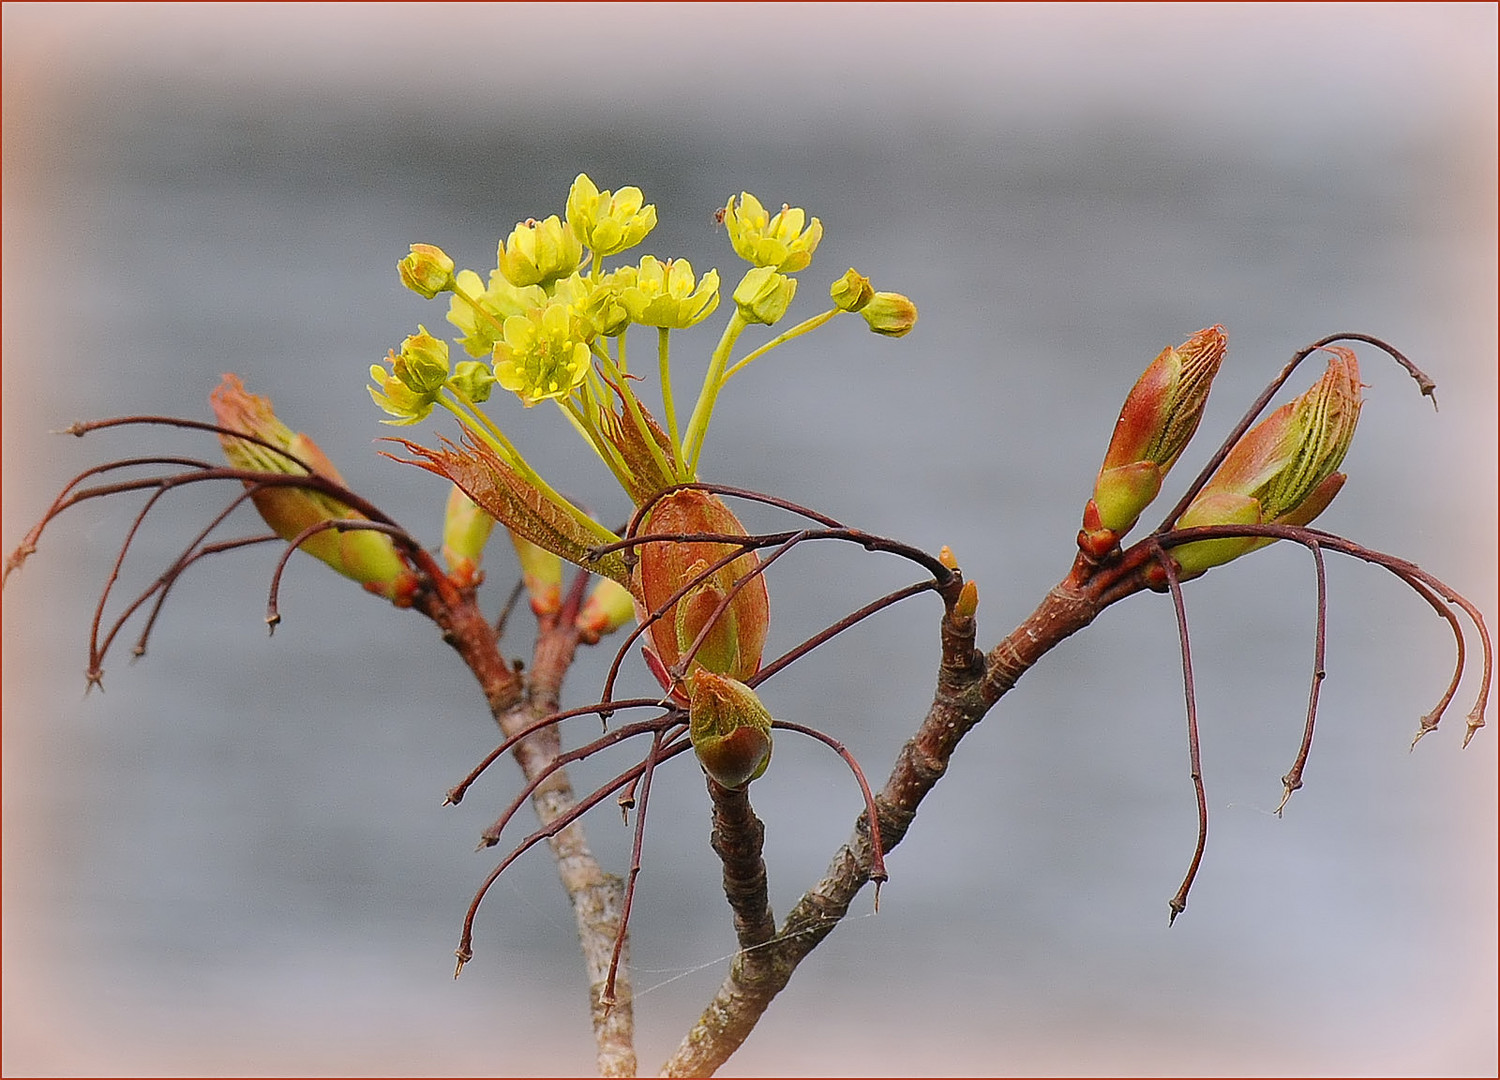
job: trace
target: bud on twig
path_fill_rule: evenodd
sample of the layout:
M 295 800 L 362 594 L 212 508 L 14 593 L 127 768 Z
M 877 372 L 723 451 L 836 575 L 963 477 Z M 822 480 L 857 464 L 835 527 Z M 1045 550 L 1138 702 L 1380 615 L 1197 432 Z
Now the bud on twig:
M 1086 511 L 1078 545 L 1088 554 L 1100 558 L 1112 551 L 1159 492 L 1164 478 L 1195 433 L 1224 354 L 1226 339 L 1221 325 L 1197 332 L 1179 347 L 1166 347 L 1142 374 L 1125 400 Z
M 1278 409 L 1240 439 L 1176 524 L 1180 527 L 1254 524 L 1307 525 L 1327 507 L 1343 484 L 1345 476 L 1337 471 L 1352 440 L 1362 403 L 1357 359 L 1351 350 L 1338 346 L 1325 346 L 1331 356 L 1323 378 L 1299 398 Z M 1271 538 L 1227 538 L 1186 543 L 1172 550 L 1185 580 L 1272 542 Z
M 416 578 L 388 534 L 369 530 L 339 530 L 331 528 L 308 537 L 300 547 L 342 575 L 364 584 L 367 589 L 394 601 L 409 600 Z M 218 423 L 225 428 L 262 439 L 307 463 L 314 473 L 342 486 L 344 482 L 338 471 L 309 437 L 293 432 L 275 416 L 270 399 L 248 393 L 237 376 L 227 373 L 209 398 Z M 278 486 L 256 490 L 250 499 L 266 523 L 283 539 L 291 540 L 318 523 L 343 520 L 364 521 L 368 518 L 321 492 L 295 487 Z M 219 435 L 226 459 L 236 468 L 279 475 L 307 475 L 307 471 L 290 458 L 259 445 L 227 435 Z
M 761 776 L 768 766 L 772 750 L 771 730 L 772 718 L 752 688 L 734 679 L 701 670 L 693 680 L 689 707 L 691 744 L 706 773 L 725 788 L 737 788 Z

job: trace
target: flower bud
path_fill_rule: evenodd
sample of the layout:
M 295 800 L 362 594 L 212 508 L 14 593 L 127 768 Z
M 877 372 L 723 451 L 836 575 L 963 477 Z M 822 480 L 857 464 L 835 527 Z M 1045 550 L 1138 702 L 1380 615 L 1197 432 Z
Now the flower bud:
M 364 584 L 365 588 L 397 603 L 409 603 L 416 587 L 416 577 L 388 534 L 369 530 L 340 531 L 330 528 L 308 538 L 299 547 L 347 577 Z M 310 437 L 295 433 L 276 417 L 269 399 L 248 393 L 237 376 L 227 373 L 209 398 L 219 426 L 261 439 L 307 463 L 315 474 L 342 485 L 342 477 Z M 363 515 L 323 493 L 295 487 L 268 487 L 255 491 L 250 500 L 267 524 L 283 539 L 292 540 L 313 524 L 337 520 L 366 521 Z M 234 468 L 276 475 L 308 475 L 308 471 L 286 456 L 264 446 L 221 434 L 219 439 L 226 458 Z
M 460 361 L 455 367 L 454 373 L 445 384 L 476 404 L 485 402 L 489 397 L 497 381 L 488 366 L 477 361 Z
M 1278 409 L 1240 439 L 1176 524 L 1178 528 L 1239 524 L 1307 525 L 1327 507 L 1345 480 L 1338 470 L 1352 439 L 1363 400 L 1356 355 L 1345 347 L 1327 346 L 1331 358 L 1321 379 L 1298 399 Z M 1190 578 L 1274 541 L 1268 538 L 1228 538 L 1187 543 L 1171 549 L 1183 579 Z
M 632 186 L 623 187 L 612 193 L 608 191 L 601 192 L 586 174 L 580 173 L 571 187 L 567 202 L 567 224 L 578 240 L 598 258 L 611 256 L 639 244 L 656 225 L 656 206 L 643 204 L 643 194 L 639 188 Z
M 400 352 L 393 362 L 393 375 L 415 394 L 435 397 L 447 380 L 449 373 L 449 349 L 446 342 L 431 335 L 419 324 L 419 334 L 405 338 Z
M 694 672 L 704 669 L 742 681 L 758 671 L 769 620 L 768 596 L 763 576 L 758 574 L 741 588 L 716 620 L 712 614 L 738 581 L 757 570 L 760 560 L 749 551 L 705 577 L 706 569 L 736 549 L 728 543 L 666 540 L 641 544 L 633 576 L 642 619 L 664 609 L 662 616 L 647 629 L 647 651 L 651 665 L 667 690 L 674 690 L 669 673 L 706 626 L 709 632 L 694 659 Z M 663 497 L 652 508 L 639 533 L 640 537 L 707 533 L 729 535 L 746 535 L 739 520 L 720 499 L 706 492 L 686 488 Z M 697 581 L 692 591 L 667 607 L 667 600 L 680 589 Z
M 454 484 L 450 490 L 444 517 L 442 555 L 450 577 L 464 586 L 477 585 L 483 552 L 495 524 L 495 519 L 471 500 L 461 488 Z
M 741 681 L 702 671 L 693 681 L 689 705 L 690 739 L 696 755 L 708 775 L 725 788 L 738 788 L 761 776 L 768 766 L 772 750 L 771 728 L 772 718 L 753 690 Z
M 740 315 L 748 322 L 772 325 L 783 317 L 795 293 L 797 285 L 796 280 L 776 271 L 772 266 L 757 266 L 748 271 L 733 293 Z
M 411 244 L 409 255 L 398 262 L 398 271 L 402 282 L 405 286 L 427 299 L 433 299 L 438 293 L 448 291 L 453 287 L 455 264 L 440 248 L 425 244 Z
M 875 292 L 870 300 L 859 311 L 872 331 L 883 336 L 899 338 L 911 331 L 918 319 L 917 307 L 909 298 L 901 294 L 892 292 Z
M 497 256 L 497 268 L 512 285 L 519 287 L 534 285 L 548 286 L 576 271 L 582 259 L 582 247 L 577 236 L 555 214 L 540 222 L 530 220 L 518 224 L 510 235 L 509 240 L 500 244 Z
M 774 217 L 770 216 L 759 201 L 751 194 L 742 192 L 737 206 L 734 197 L 730 198 L 724 212 L 724 222 L 735 252 L 756 267 L 769 268 L 785 273 L 794 273 L 808 266 L 822 236 L 823 230 L 820 220 L 814 216 L 809 224 L 804 210 L 784 205 Z
M 1148 366 L 1126 397 L 1098 477 L 1078 543 L 1087 552 L 1099 558 L 1114 548 L 1160 491 L 1162 482 L 1196 430 L 1224 354 L 1226 338 L 1222 327 L 1217 325 L 1196 333 L 1179 347 L 1167 347 Z
M 842 311 L 855 312 L 862 310 L 874 296 L 874 291 L 868 278 L 858 273 L 854 268 L 850 268 L 845 274 L 834 282 L 830 288 L 830 295 L 834 305 Z
M 584 643 L 593 644 L 632 620 L 635 614 L 635 601 L 629 590 L 619 583 L 607 578 L 600 578 L 595 583 L 580 611 L 575 624 Z
M 508 533 L 517 554 L 522 571 L 524 586 L 528 595 L 532 611 L 539 616 L 555 614 L 561 607 L 562 560 L 557 554 L 546 550 L 529 541 L 513 530 L 507 529 Z

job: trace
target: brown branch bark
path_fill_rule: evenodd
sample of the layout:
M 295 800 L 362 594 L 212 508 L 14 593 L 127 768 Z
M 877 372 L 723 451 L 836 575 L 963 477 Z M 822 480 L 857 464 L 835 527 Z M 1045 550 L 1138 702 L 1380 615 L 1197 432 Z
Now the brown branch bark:
M 942 776 L 959 742 L 1034 663 L 1068 636 L 1088 625 L 1104 606 L 1143 587 L 1134 567 L 1120 563 L 1103 571 L 1079 559 L 1069 576 L 1051 590 L 1031 615 L 986 655 L 975 651 L 975 621 L 952 614 L 961 581 L 942 591 L 948 608 L 941 623 L 942 654 L 933 701 L 917 731 L 900 750 L 889 777 L 875 801 L 886 852 L 900 844 L 922 800 Z M 836 926 L 869 878 L 872 852 L 867 814 L 860 814 L 851 839 L 836 852 L 823 879 L 798 900 L 775 935 L 759 947 L 739 954 L 718 992 L 661 1071 L 662 1076 L 709 1076 L 736 1051 L 801 962 Z
M 445 640 L 455 648 L 479 681 L 494 719 L 508 738 L 558 710 L 562 681 L 574 658 L 579 638 L 571 616 L 540 618 L 531 668 L 524 680 L 500 652 L 497 635 L 478 609 L 473 590 L 456 590 L 439 571 L 441 595 L 427 595 L 418 604 L 442 629 Z M 621 916 L 625 885 L 619 877 L 605 872 L 590 851 L 582 824 L 574 822 L 549 839 L 558 874 L 571 902 L 590 985 L 590 1006 L 599 1076 L 634 1076 L 638 1065 L 633 1045 L 633 1011 L 627 952 L 623 953 L 615 981 L 616 1003 L 610 1008 L 602 1002 Z M 555 725 L 536 731 L 516 745 L 512 753 L 528 782 L 543 773 L 561 751 L 561 737 Z M 544 827 L 568 812 L 577 801 L 566 771 L 559 769 L 540 784 L 532 796 L 533 807 Z

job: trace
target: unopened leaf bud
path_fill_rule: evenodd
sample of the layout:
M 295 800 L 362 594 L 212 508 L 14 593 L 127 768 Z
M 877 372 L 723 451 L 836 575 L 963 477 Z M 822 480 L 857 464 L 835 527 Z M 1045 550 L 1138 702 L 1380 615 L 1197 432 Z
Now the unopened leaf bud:
M 918 319 L 917 307 L 909 298 L 902 294 L 891 292 L 875 292 L 870 300 L 859 311 L 872 331 L 883 336 L 899 338 L 911 331 Z
M 300 547 L 344 576 L 364 584 L 365 588 L 397 603 L 408 602 L 415 589 L 416 577 L 389 534 L 366 529 L 341 530 L 331 527 L 306 538 Z M 305 462 L 315 474 L 342 486 L 343 480 L 330 461 L 309 437 L 294 432 L 276 417 L 270 399 L 248 393 L 238 377 L 228 373 L 209 397 L 218 425 L 231 431 L 259 438 Z M 284 539 L 290 541 L 310 527 L 325 522 L 369 520 L 363 515 L 322 492 L 296 487 L 279 486 L 254 489 L 250 500 L 271 529 Z M 222 433 L 219 438 L 226 458 L 234 468 L 276 475 L 308 475 L 308 471 L 284 453 Z
M 532 611 L 538 616 L 553 615 L 561 609 L 562 560 L 559 556 L 536 545 L 513 530 L 507 529 L 521 566 L 524 586 L 528 595 Z
M 450 490 L 444 515 L 442 555 L 451 577 L 464 586 L 477 584 L 484 549 L 495 524 L 494 518 L 470 499 L 462 489 L 455 484 Z
M 626 587 L 612 579 L 600 578 L 596 582 L 580 610 L 575 625 L 579 631 L 581 640 L 592 645 L 634 619 L 636 611 L 634 598 Z
M 451 290 L 454 285 L 455 263 L 438 247 L 425 244 L 411 244 L 409 255 L 398 262 L 398 270 L 402 283 L 411 290 L 428 299 L 432 299 L 439 293 Z
M 763 775 L 769 763 L 772 750 L 772 718 L 753 690 L 739 680 L 702 671 L 692 681 L 689 707 L 690 739 L 696 755 L 708 775 L 725 788 L 738 788 Z
M 955 618 L 963 619 L 972 618 L 977 611 L 978 597 L 977 585 L 974 581 L 970 580 L 964 583 L 958 599 L 955 603 L 953 613 Z
M 1165 477 L 1197 429 L 1225 351 L 1226 337 L 1222 327 L 1217 325 L 1195 333 L 1180 346 L 1168 346 L 1148 366 L 1127 396 L 1099 473 L 1079 542 L 1082 549 L 1098 558 L 1113 548 L 1158 494 Z
M 705 570 L 736 549 L 728 543 L 666 540 L 641 544 L 634 574 L 635 592 L 640 601 L 642 619 L 664 609 L 662 617 L 648 627 L 648 662 L 668 690 L 675 689 L 668 674 L 712 617 L 719 601 L 710 601 L 715 593 L 721 600 L 744 578 L 753 574 L 734 594 L 727 608 L 721 613 L 695 658 L 697 667 L 743 680 L 758 671 L 769 622 L 768 595 L 757 555 L 749 551 L 708 575 Z M 639 535 L 669 537 L 682 534 L 746 535 L 743 527 L 731 510 L 715 495 L 685 488 L 663 497 L 652 507 Z M 680 601 L 667 603 L 678 591 L 690 585 L 695 590 Z
M 945 567 L 950 570 L 958 570 L 959 564 L 954 554 L 948 545 L 943 545 L 938 554 L 938 561 Z

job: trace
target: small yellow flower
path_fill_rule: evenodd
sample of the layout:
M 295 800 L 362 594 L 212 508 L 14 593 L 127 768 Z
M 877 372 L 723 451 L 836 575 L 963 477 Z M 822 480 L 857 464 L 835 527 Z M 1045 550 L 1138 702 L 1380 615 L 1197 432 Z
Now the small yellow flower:
M 505 319 L 504 340 L 494 345 L 493 368 L 496 379 L 502 387 L 517 394 L 528 408 L 542 400 L 565 396 L 585 380 L 589 367 L 590 353 L 581 323 L 568 304 L 550 303 L 545 308 Z
M 533 285 L 548 286 L 576 271 L 582 259 L 582 247 L 578 238 L 555 214 L 540 222 L 530 220 L 517 224 L 507 242 L 501 242 L 497 255 L 497 268 L 510 283 L 518 287 Z
M 784 205 L 774 217 L 770 216 L 759 201 L 751 194 L 742 191 L 738 204 L 732 195 L 724 211 L 724 222 L 735 252 L 757 267 L 770 267 L 783 273 L 793 273 L 803 269 L 809 264 L 822 236 L 823 230 L 820 220 L 814 216 L 809 224 L 804 210 Z
M 488 287 L 483 286 L 478 274 L 471 270 L 462 270 L 455 276 L 456 289 L 478 304 L 479 312 L 468 300 L 456 295 L 451 299 L 447 319 L 465 335 L 458 342 L 471 357 L 488 357 L 502 338 L 504 319 L 546 305 L 546 291 L 535 285 L 517 288 L 498 271 L 491 272 Z
M 607 257 L 639 244 L 656 225 L 656 206 L 643 204 L 643 194 L 639 188 L 632 186 L 623 187 L 612 193 L 608 191 L 601 192 L 586 174 L 580 173 L 573 183 L 567 202 L 567 223 L 578 240 L 599 258 Z
M 576 273 L 558 282 L 551 297 L 554 301 L 571 305 L 575 312 L 587 325 L 591 335 L 613 337 L 622 334 L 631 323 L 631 317 L 621 298 L 621 290 L 635 283 L 635 267 L 624 267 L 610 274 L 586 278 Z
M 664 264 L 649 254 L 641 259 L 632 284 L 620 290 L 620 299 L 634 323 L 670 329 L 687 328 L 703 320 L 716 309 L 719 299 L 717 270 L 709 270 L 699 282 L 695 278 L 691 264 L 685 259 L 670 260 Z

